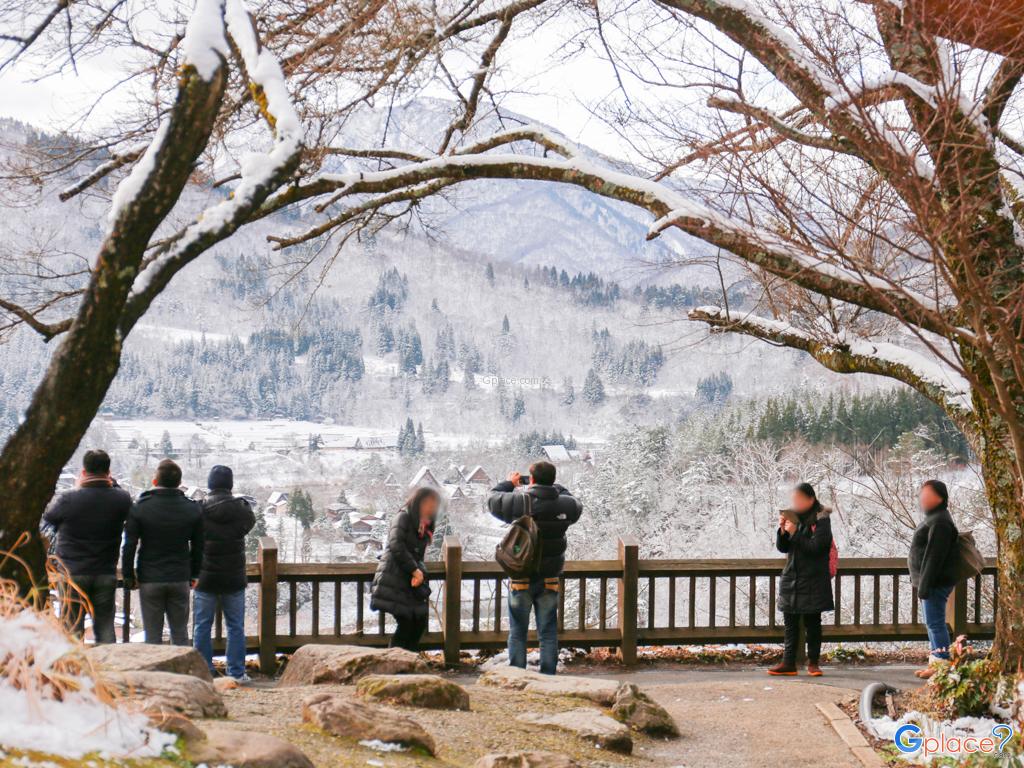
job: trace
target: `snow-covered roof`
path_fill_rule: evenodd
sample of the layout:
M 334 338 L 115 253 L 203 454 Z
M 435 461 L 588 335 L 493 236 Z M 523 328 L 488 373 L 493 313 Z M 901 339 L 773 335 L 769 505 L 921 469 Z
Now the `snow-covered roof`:
M 287 492 L 275 491 L 270 494 L 267 501 L 267 505 L 275 506 L 288 501 L 289 495 Z
M 467 475 L 465 472 L 466 481 L 470 483 L 480 483 L 487 484 L 491 482 L 491 478 L 490 477 L 481 465 L 476 465 Z
M 389 473 L 384 481 L 384 486 L 392 486 L 396 487 L 400 485 L 394 473 Z
M 460 486 L 455 484 L 445 484 L 443 489 L 448 499 L 452 499 L 465 498 L 465 494 Z
M 564 445 L 558 444 L 546 445 L 541 446 L 544 453 L 549 460 L 556 463 L 561 462 L 570 462 L 572 458 Z
M 410 487 L 416 487 L 429 486 L 440 489 L 442 485 L 438 481 L 429 467 L 423 465 L 410 482 Z

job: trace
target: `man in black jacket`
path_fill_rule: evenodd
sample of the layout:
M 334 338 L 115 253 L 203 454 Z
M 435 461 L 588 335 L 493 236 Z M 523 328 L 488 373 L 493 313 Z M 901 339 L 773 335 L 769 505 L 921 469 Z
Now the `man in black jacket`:
M 912 538 L 908 562 L 911 581 L 923 603 L 925 621 L 930 643 L 932 659 L 949 659 L 950 636 L 946 620 L 946 603 L 956 583 L 958 532 L 948 510 L 948 489 L 941 480 L 929 480 L 921 487 L 920 502 L 925 518 L 916 529 Z M 928 669 L 917 672 L 919 677 L 930 677 L 933 670 Z
M 194 645 L 213 672 L 211 631 L 219 600 L 227 627 L 227 675 L 242 683 L 250 682 L 245 670 L 246 639 L 244 626 L 246 574 L 245 537 L 255 525 L 254 511 L 247 500 L 233 496 L 233 472 L 229 467 L 218 465 L 212 468 L 208 477 L 209 496 L 200 504 L 203 523 L 203 562 L 194 594 Z
M 152 489 L 142 493 L 130 511 L 125 528 L 125 546 L 122 563 L 122 572 L 126 585 L 139 587 L 146 643 L 161 644 L 165 617 L 169 626 L 172 645 L 188 645 L 189 590 L 199 575 L 202 558 L 202 521 L 198 504 L 186 498 L 180 487 L 182 472 L 175 462 L 165 458 L 158 466 Z M 136 551 L 138 547 L 138 565 L 136 570 Z
M 488 506 L 491 514 L 507 524 L 526 514 L 532 515 L 538 528 L 541 557 L 536 575 L 528 581 L 511 580 L 508 604 L 510 622 L 508 648 L 510 665 L 526 668 L 526 642 L 531 612 L 535 612 L 540 648 L 540 671 L 544 674 L 555 674 L 558 660 L 557 615 L 561 574 L 563 570 L 567 545 L 566 534 L 568 527 L 578 521 L 582 511 L 581 502 L 570 494 L 567 489 L 555 483 L 556 469 L 550 462 L 540 461 L 530 466 L 530 484 L 520 492 L 515 491 L 521 483 L 520 473 L 514 471 L 506 481 L 497 484 L 489 495 Z
M 131 505 L 131 496 L 116 485 L 110 475 L 110 457 L 104 450 L 89 450 L 83 456 L 83 469 L 76 488 L 57 497 L 43 516 L 43 522 L 57 535 L 56 553 L 78 590 L 63 590 L 71 616 L 71 629 L 77 635 L 82 635 L 86 609 L 92 617 L 93 631 L 96 644 L 115 642 L 114 613 L 117 562 L 124 524 Z M 80 599 L 86 598 L 84 609 Z

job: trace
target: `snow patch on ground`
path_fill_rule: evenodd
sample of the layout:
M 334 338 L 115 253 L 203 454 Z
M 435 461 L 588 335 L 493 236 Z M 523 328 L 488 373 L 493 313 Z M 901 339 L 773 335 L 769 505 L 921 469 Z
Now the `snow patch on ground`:
M 176 738 L 152 728 L 144 715 L 121 710 L 103 702 L 97 695 L 92 678 L 78 677 L 79 690 L 67 693 L 60 699 L 55 698 L 51 688 L 42 684 L 41 673 L 51 669 L 55 662 L 75 647 L 55 624 L 31 610 L 24 610 L 11 616 L 0 616 L 0 673 L 0 747 L 33 750 L 74 759 L 94 752 L 110 758 L 136 758 L 157 757 L 174 744 Z M 17 685 L 11 675 L 16 674 Z

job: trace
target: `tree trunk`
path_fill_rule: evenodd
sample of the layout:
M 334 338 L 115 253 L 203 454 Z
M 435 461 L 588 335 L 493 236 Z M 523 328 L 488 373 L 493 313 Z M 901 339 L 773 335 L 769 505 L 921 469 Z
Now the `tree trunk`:
M 989 502 L 997 539 L 998 595 L 996 606 L 996 635 L 992 651 L 992 657 L 1006 673 L 1016 673 L 1024 662 L 1024 538 L 1022 534 L 1021 511 L 1024 507 L 1024 495 L 1009 439 L 1000 419 L 983 407 L 978 412 L 979 434 L 976 449 L 981 466 L 987 498 Z
M 0 531 L 0 552 L 10 552 L 24 562 L 9 557 L 0 562 L 0 578 L 12 578 L 25 596 L 46 588 L 46 550 L 39 530 L 40 520 L 61 471 L 86 433 L 119 369 L 123 336 L 131 329 L 132 321 L 125 326 L 124 309 L 134 281 L 153 233 L 174 207 L 213 128 L 226 82 L 225 66 L 220 66 L 213 76 L 205 80 L 191 64 L 180 72 L 177 99 L 169 114 L 163 141 L 154 147 L 149 170 L 135 194 L 121 207 L 99 252 L 74 322 L 62 340 L 35 392 L 23 420 L 0 454 L 0 493 L 6 512 Z M 26 535 L 27 540 L 14 550 Z
M 0 454 L 0 498 L 4 499 L 6 513 L 0 536 L 0 552 L 11 552 L 24 535 L 28 537 L 15 553 L 29 568 L 10 558 L 0 565 L 0 577 L 15 579 L 22 594 L 28 594 L 32 588 L 45 589 L 46 548 L 39 530 L 40 516 L 52 496 L 60 473 L 73 454 L 98 410 L 119 367 L 121 349 L 116 333 L 108 334 L 100 342 L 80 327 L 63 340 L 34 396 L 23 421 Z

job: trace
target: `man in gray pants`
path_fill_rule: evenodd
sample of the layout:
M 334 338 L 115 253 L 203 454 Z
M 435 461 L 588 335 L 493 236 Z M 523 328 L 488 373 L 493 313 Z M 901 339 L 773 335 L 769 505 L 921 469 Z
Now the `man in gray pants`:
M 180 487 L 182 472 L 175 462 L 165 458 L 158 466 L 152 489 L 141 494 L 129 513 L 125 528 L 125 545 L 122 562 L 122 572 L 126 585 L 139 588 L 146 643 L 162 644 L 165 616 L 169 626 L 172 645 L 190 646 L 188 631 L 190 588 L 194 587 L 200 571 L 203 550 L 202 523 L 199 504 L 186 498 Z M 138 560 L 136 569 L 136 553 L 138 549 Z

